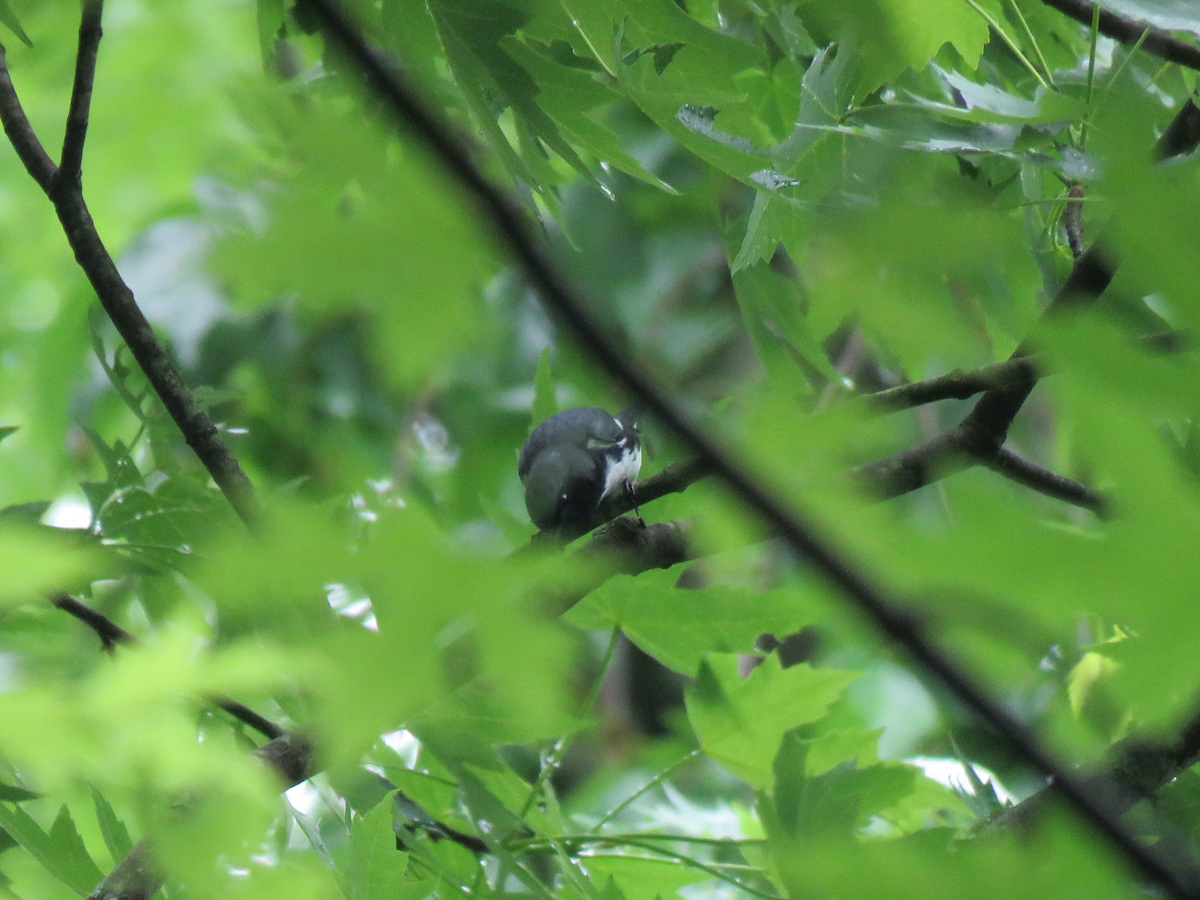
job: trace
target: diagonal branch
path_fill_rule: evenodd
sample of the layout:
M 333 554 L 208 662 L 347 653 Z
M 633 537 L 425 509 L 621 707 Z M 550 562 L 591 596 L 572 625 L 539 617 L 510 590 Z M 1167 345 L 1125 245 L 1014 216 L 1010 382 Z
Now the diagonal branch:
M 76 259 L 94 289 L 104 309 L 187 442 L 244 523 L 253 527 L 259 510 L 253 487 L 207 414 L 201 410 L 174 363 L 157 338 L 99 236 L 83 196 L 78 175 L 86 129 L 97 45 L 100 38 L 101 0 L 86 0 L 80 32 L 80 47 L 63 155 L 65 169 L 60 171 L 47 154 L 28 121 L 11 80 L 4 51 L 0 44 L 0 123 L 26 169 L 51 200 Z
M 1178 898 L 1199 896 L 1196 874 L 1166 859 L 1154 848 L 1142 845 L 1112 810 L 1104 794 L 1083 783 L 1052 758 L 1029 729 L 989 695 L 980 684 L 929 639 L 917 622 L 854 565 L 841 556 L 811 525 L 766 491 L 706 435 L 700 432 L 653 383 L 610 343 L 587 311 L 587 306 L 567 284 L 540 248 L 519 207 L 480 173 L 454 136 L 416 98 L 393 67 L 388 65 L 329 0 L 301 0 L 300 6 L 313 15 L 328 38 L 341 47 L 404 130 L 414 134 L 471 199 L 526 272 L 546 302 L 572 327 L 585 350 L 701 459 L 752 509 L 889 639 L 904 649 L 919 667 L 942 684 L 995 731 L 1008 747 L 1051 778 L 1069 804 L 1113 845 L 1138 872 Z
M 16 94 L 7 65 L 5 46 L 0 43 L 0 117 L 5 133 L 31 177 L 49 196 L 59 170 L 46 152 L 28 120 Z
M 1104 519 L 1108 506 L 1107 501 L 1100 493 L 1078 482 L 1049 471 L 1026 460 L 1009 450 L 1002 447 L 992 459 L 982 461 L 982 465 L 1015 482 L 1043 494 L 1092 511 Z
M 52 605 L 79 620 L 93 630 L 100 639 L 105 651 L 112 651 L 117 645 L 136 646 L 138 642 L 135 637 L 102 614 L 69 596 L 64 594 L 51 598 Z M 220 695 L 213 695 L 205 698 L 207 702 L 222 709 L 238 720 L 260 732 L 270 741 L 278 738 L 286 733 L 284 729 L 242 704 Z
M 1099 11 L 1099 33 L 1129 46 L 1135 44 L 1146 34 L 1141 48 L 1163 59 L 1200 71 L 1200 50 L 1195 45 L 1171 36 L 1166 32 L 1147 23 L 1121 17 L 1100 6 Z M 1083 0 L 1043 0 L 1044 3 L 1082 24 L 1091 26 L 1097 4 Z

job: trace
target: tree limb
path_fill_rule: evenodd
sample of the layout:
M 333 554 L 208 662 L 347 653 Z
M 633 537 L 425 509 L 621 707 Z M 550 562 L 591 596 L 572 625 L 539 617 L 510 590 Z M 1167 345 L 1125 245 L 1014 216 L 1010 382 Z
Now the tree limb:
M 81 189 L 82 160 L 89 120 L 90 108 L 99 45 L 102 35 L 102 0 L 83 0 L 74 79 L 59 167 L 59 178 L 77 189 Z
M 1197 762 L 1200 758 L 1200 713 L 1195 713 L 1174 739 L 1167 741 L 1130 736 L 1114 744 L 1105 755 L 1110 762 L 1102 769 L 1110 787 L 1116 788 L 1112 803 L 1124 814 L 1139 802 L 1149 798 Z M 1030 826 L 1047 806 L 1053 793 L 1043 788 L 991 820 L 981 830 L 982 834 L 1008 828 L 1021 828 Z
M 1107 509 L 1107 502 L 1100 493 L 1082 484 L 1047 470 L 1020 457 L 1011 451 L 1002 447 L 993 458 L 981 462 L 984 466 L 1017 483 L 1043 494 L 1092 511 L 1104 519 Z
M 257 521 L 258 506 L 253 487 L 207 414 L 200 409 L 171 358 L 157 338 L 99 236 L 82 193 L 80 171 L 100 29 L 102 0 L 85 0 L 73 91 L 63 150 L 64 169 L 60 170 L 50 159 L 28 121 L 11 80 L 3 48 L 0 44 L 0 123 L 26 169 L 51 200 L 76 259 L 94 289 L 101 304 L 187 442 L 239 516 L 250 527 Z
M 1148 24 L 1118 16 L 1101 6 L 1099 10 L 1099 29 L 1100 33 L 1121 43 L 1129 45 L 1135 44 L 1146 35 L 1141 48 L 1163 59 L 1193 69 L 1200 70 L 1200 49 L 1161 30 Z M 1082 24 L 1091 26 L 1096 5 L 1086 0 L 1043 0 L 1044 3 Z
M 51 599 L 52 605 L 74 617 L 92 629 L 100 639 L 104 650 L 111 651 L 118 645 L 136 646 L 138 642 L 136 638 L 102 614 L 69 596 L 64 594 Z M 220 695 L 209 695 L 205 700 L 230 714 L 230 715 L 264 735 L 270 741 L 287 734 L 284 729 L 242 704 Z
M 587 311 L 587 304 L 571 289 L 538 245 L 519 206 L 484 177 L 450 131 L 425 107 L 402 81 L 399 72 L 383 60 L 330 0 L 302 0 L 297 6 L 310 13 L 328 39 L 339 45 L 404 131 L 414 135 L 476 203 L 478 210 L 528 274 L 544 300 L 572 328 L 584 349 L 687 447 L 707 463 L 729 488 L 890 640 L 902 648 L 924 673 L 936 679 L 994 730 L 1003 743 L 1038 770 L 1052 777 L 1057 788 L 1078 814 L 1110 842 L 1139 873 L 1179 898 L 1197 895 L 1197 874 L 1163 857 L 1157 849 L 1143 845 L 1108 806 L 1104 795 L 1081 783 L 1049 754 L 1029 729 L 987 693 L 972 676 L 935 645 L 907 612 L 824 540 L 813 527 L 761 487 L 710 438 L 698 430 L 649 378 L 611 344 Z M 1006 424 L 996 435 L 996 449 L 1002 444 Z
M 984 391 L 1009 387 L 1028 377 L 1034 365 L 1030 359 L 1017 358 L 965 371 L 958 370 L 922 381 L 900 385 L 863 396 L 863 401 L 875 412 L 893 412 L 947 399 L 966 399 Z

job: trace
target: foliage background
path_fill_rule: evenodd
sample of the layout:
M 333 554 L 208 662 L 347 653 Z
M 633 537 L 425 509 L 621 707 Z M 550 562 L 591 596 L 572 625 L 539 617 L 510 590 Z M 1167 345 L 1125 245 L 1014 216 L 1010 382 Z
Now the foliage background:
M 845 607 L 814 566 L 787 551 L 710 478 L 642 507 L 647 522 L 687 522 L 693 563 L 604 581 L 562 616 L 546 607 L 586 567 L 579 556 L 506 560 L 531 537 L 514 462 L 529 428 L 556 409 L 628 400 L 548 312 L 467 197 L 384 108 L 307 11 L 283 0 L 109 0 L 83 174 L 96 225 L 140 303 L 262 497 L 266 524 L 254 538 L 237 522 L 99 310 L 46 199 L 13 153 L 0 153 L 0 400 L 0 556 L 6 564 L 0 636 L 0 888 L 17 897 L 136 896 L 111 871 L 148 834 L 169 896 L 405 897 L 514 894 L 561 899 L 1010 895 L 1016 878 L 1027 896 L 1135 895 L 1140 882 L 1087 826 L 1053 808 L 1040 813 L 1036 841 L 1019 840 L 1002 808 L 1039 790 L 1041 775 Z M 1147 350 L 1165 332 L 1184 345 L 1197 319 L 1198 189 L 1194 156 L 1156 165 L 1153 145 L 1196 87 L 1196 71 L 1104 37 L 1034 0 L 805 0 L 364 0 L 348 5 L 426 101 L 448 118 L 487 175 L 514 193 L 617 346 L 969 669 L 1069 767 L 1111 767 L 1132 739 L 1175 750 L 1169 769 L 1127 804 L 1127 825 L 1183 865 L 1200 801 L 1189 736 L 1197 680 L 1196 356 Z M 1103 499 L 1104 517 L 978 464 L 883 504 L 846 473 L 950 431 L 971 410 L 969 395 L 884 416 L 863 394 L 1004 361 L 1031 333 L 1047 373 L 1007 434 L 1009 451 Z M 79 4 L 6 0 L 8 69 L 45 146 L 58 147 L 72 82 Z M 209 701 L 230 696 L 317 743 L 313 777 L 285 793 L 250 751 L 263 737 Z M 1087 244 L 1100 234 L 1121 269 L 1086 312 L 1038 321 Z M 1200 19 L 1186 4 L 1128 0 L 1105 7 L 1194 42 Z M 93 632 L 45 601 L 66 591 L 137 638 L 108 654 Z M 643 427 L 649 475 L 688 454 L 652 417 Z M 758 638 L 797 637 L 802 663 Z

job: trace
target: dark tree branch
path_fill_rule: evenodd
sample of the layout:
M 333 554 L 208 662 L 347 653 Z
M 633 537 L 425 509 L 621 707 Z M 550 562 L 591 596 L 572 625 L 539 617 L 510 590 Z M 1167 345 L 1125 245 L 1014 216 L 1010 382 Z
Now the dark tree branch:
M 118 645 L 137 646 L 137 639 L 105 616 L 65 594 L 52 598 L 51 603 L 60 610 L 66 612 L 92 629 L 100 639 L 105 651 L 111 651 Z M 222 709 L 238 720 L 258 731 L 271 741 L 286 734 L 284 729 L 242 704 L 222 696 L 215 695 L 206 698 L 207 702 Z
M 251 527 L 257 519 L 257 503 L 252 486 L 207 414 L 200 409 L 175 365 L 158 340 L 98 234 L 82 193 L 78 172 L 86 129 L 97 43 L 100 37 L 101 0 L 86 0 L 80 32 L 80 46 L 64 149 L 64 164 L 71 166 L 64 175 L 51 161 L 26 118 L 8 71 L 3 48 L 0 44 L 0 123 L 27 170 L 51 200 L 77 261 L 86 274 L 103 307 L 186 440 L 242 520 Z
M 1163 59 L 1200 71 L 1200 49 L 1146 23 L 1124 18 L 1101 7 L 1099 11 L 1099 29 L 1100 33 L 1121 43 L 1130 45 L 1135 44 L 1146 34 L 1141 48 Z M 1042 0 L 1046 4 L 1084 25 L 1091 26 L 1096 5 L 1086 0 Z
M 28 120 L 16 94 L 7 65 L 5 46 L 0 43 L 0 121 L 8 138 L 28 172 L 38 185 L 49 195 L 53 188 L 58 169 L 46 152 Z
M 91 100 L 99 45 L 102 35 L 101 23 L 103 0 L 83 0 L 75 74 L 59 168 L 59 177 L 76 189 L 81 188 L 82 160 L 88 125 Z
M 112 651 L 118 644 L 135 645 L 137 639 L 103 615 L 65 594 L 54 597 L 50 602 L 57 608 L 68 613 L 91 628 L 99 638 L 105 651 Z
M 229 714 L 234 718 L 254 729 L 271 741 L 285 736 L 289 733 L 277 724 L 255 712 L 245 705 L 221 695 L 209 695 L 206 700 Z
M 478 209 L 522 266 L 547 303 L 568 323 L 591 356 L 702 460 L 752 509 L 889 639 L 904 649 L 919 668 L 942 684 L 996 732 L 1003 742 L 1030 764 L 1053 779 L 1062 796 L 1145 877 L 1178 897 L 1200 896 L 1196 874 L 1163 857 L 1156 848 L 1142 845 L 1110 807 L 1103 794 L 1082 783 L 1051 757 L 1029 729 L 989 695 L 973 678 L 929 639 L 917 622 L 855 567 L 842 558 L 815 529 L 754 482 L 722 449 L 690 423 L 656 386 L 608 341 L 587 311 L 587 305 L 569 287 L 540 248 L 518 205 L 484 178 L 454 136 L 416 98 L 403 83 L 395 67 L 389 66 L 329 0 L 301 0 L 299 6 L 312 14 L 328 38 L 339 45 L 406 132 L 411 132 L 430 150 L 454 180 L 472 197 Z M 994 447 L 1004 443 L 1000 433 Z
M 875 412 L 893 412 L 947 399 L 966 399 L 984 391 L 1010 387 L 1029 377 L 1033 364 L 1029 359 L 1017 358 L 967 371 L 958 370 L 919 382 L 904 384 L 863 396 L 863 401 Z
M 1023 459 L 1011 451 L 1001 448 L 994 458 L 983 462 L 984 466 L 1013 481 L 1038 492 L 1074 505 L 1088 509 L 1101 518 L 1105 517 L 1107 510 L 1106 500 L 1100 493 L 1082 484 L 1049 471 Z
M 1104 778 L 1115 791 L 1113 803 L 1124 814 L 1140 801 L 1151 798 L 1161 789 L 1200 760 L 1200 713 L 1196 713 L 1184 726 L 1173 740 L 1165 741 L 1136 736 L 1128 737 L 1111 746 L 1106 754 L 1109 763 L 1103 768 L 1103 774 L 1091 778 Z M 983 832 L 1026 827 L 1032 824 L 1046 808 L 1053 795 L 1048 789 L 1042 789 L 999 815 L 982 828 Z

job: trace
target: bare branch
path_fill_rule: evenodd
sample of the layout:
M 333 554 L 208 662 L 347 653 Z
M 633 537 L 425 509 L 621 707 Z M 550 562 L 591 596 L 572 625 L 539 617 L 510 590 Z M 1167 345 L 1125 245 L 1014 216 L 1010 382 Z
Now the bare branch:
M 58 171 L 57 167 L 47 154 L 26 116 L 11 80 L 4 46 L 0 43 L 0 121 L 9 140 L 30 175 L 47 194 L 51 192 Z
M 51 598 L 51 603 L 59 609 L 68 613 L 91 628 L 100 639 L 104 650 L 111 651 L 118 645 L 137 646 L 137 639 L 105 616 L 65 594 Z M 258 731 L 271 741 L 286 734 L 284 729 L 240 703 L 219 695 L 213 695 L 204 699 Z
M 984 391 L 1010 387 L 1029 377 L 1033 367 L 1032 361 L 1024 358 L 1017 358 L 967 371 L 958 370 L 919 382 L 904 384 L 863 396 L 863 400 L 873 411 L 892 412 L 946 399 L 965 399 Z
M 100 639 L 104 650 L 111 651 L 119 644 L 136 645 L 136 638 L 104 616 L 65 594 L 54 597 L 51 602 L 55 607 L 68 613 L 91 628 Z
M 524 268 L 543 298 L 571 327 L 592 357 L 717 474 L 739 498 L 833 585 L 888 638 L 907 651 L 909 656 L 989 725 L 1008 746 L 1036 768 L 1051 777 L 1064 798 L 1142 874 L 1171 893 L 1181 897 L 1196 895 L 1197 876 L 1162 856 L 1156 848 L 1143 845 L 1110 808 L 1103 794 L 1082 783 L 1051 757 L 1034 735 L 928 638 L 919 625 L 869 579 L 840 556 L 814 528 L 753 481 L 716 443 L 697 429 L 654 384 L 608 341 L 577 296 L 539 247 L 518 205 L 486 180 L 453 136 L 402 82 L 396 68 L 386 65 L 330 0 L 301 0 L 300 6 L 312 14 L 328 38 L 338 43 L 405 130 L 415 134 L 474 201 L 493 229 Z M 1028 392 L 1022 383 L 1013 416 Z M 1003 443 L 1004 422 L 994 446 Z
M 1080 483 L 1049 471 L 1026 460 L 1009 450 L 1002 448 L 994 457 L 981 463 L 986 467 L 1017 483 L 1043 494 L 1092 511 L 1104 519 L 1107 509 L 1107 502 L 1100 493 Z
M 1168 33 L 1148 24 L 1119 16 L 1101 6 L 1099 12 L 1099 33 L 1124 44 L 1136 44 L 1146 34 L 1141 48 L 1163 59 L 1200 71 L 1200 49 L 1185 41 L 1173 37 Z M 1080 23 L 1090 26 L 1093 20 L 1093 11 L 1096 5 L 1086 0 L 1042 0 L 1046 4 Z
M 81 183 L 82 159 L 89 119 L 89 114 L 99 45 L 102 35 L 101 25 L 103 0 L 83 0 L 75 73 L 59 169 L 59 178 L 78 189 Z

